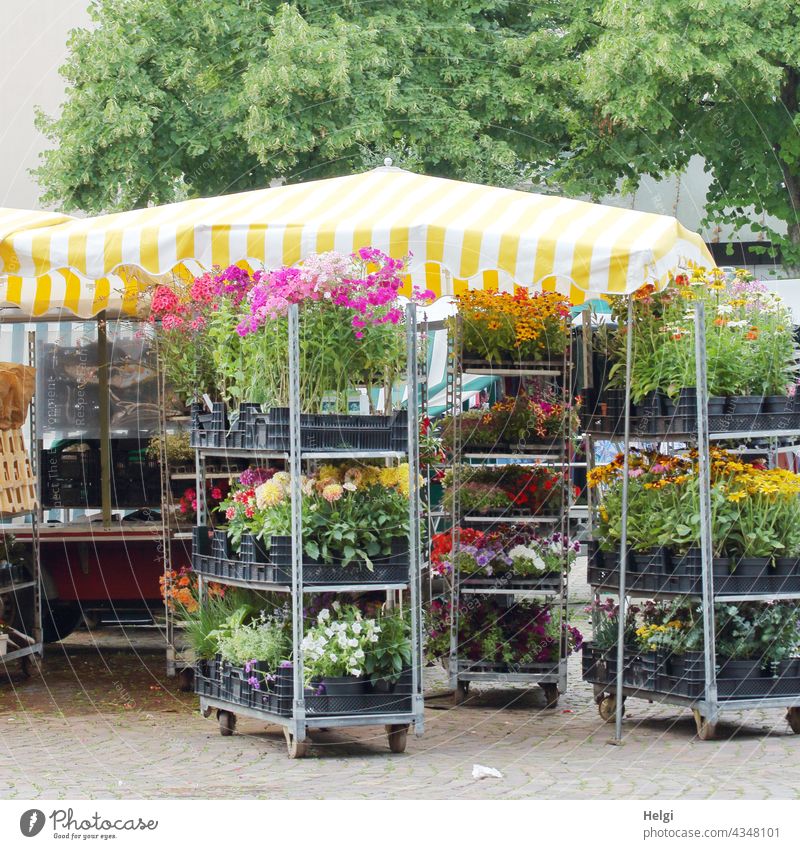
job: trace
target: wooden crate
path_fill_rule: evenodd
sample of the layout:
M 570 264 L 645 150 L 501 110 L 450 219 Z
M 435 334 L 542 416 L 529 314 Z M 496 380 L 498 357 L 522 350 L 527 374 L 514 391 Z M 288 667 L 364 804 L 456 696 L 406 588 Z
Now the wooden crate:
M 0 517 L 32 510 L 36 508 L 36 483 L 25 447 L 21 428 L 0 431 Z

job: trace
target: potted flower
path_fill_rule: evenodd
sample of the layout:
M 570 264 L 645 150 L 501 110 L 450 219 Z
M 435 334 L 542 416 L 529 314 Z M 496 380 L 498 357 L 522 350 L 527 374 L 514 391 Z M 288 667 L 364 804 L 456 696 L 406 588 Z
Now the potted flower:
M 570 303 L 562 296 L 555 293 L 529 293 L 527 289 L 517 288 L 514 294 L 478 290 L 465 292 L 456 297 L 462 337 L 465 362 L 476 360 L 498 365 L 510 359 L 516 364 L 554 360 L 562 357 L 569 341 Z M 454 319 L 448 319 L 450 333 L 454 331 Z
M 639 416 L 694 415 L 696 410 L 696 385 L 694 335 L 695 302 L 702 299 L 706 306 L 706 350 L 709 402 L 709 414 L 755 415 L 761 411 L 763 397 L 766 412 L 786 412 L 788 387 L 796 380 L 795 345 L 790 314 L 783 300 L 743 269 L 727 276 L 717 268 L 709 271 L 697 268 L 689 272 L 672 275 L 670 286 L 658 293 L 646 285 L 633 296 L 634 320 L 632 325 L 634 354 L 632 365 L 631 392 Z M 623 387 L 627 299 L 614 299 L 613 309 L 619 328 L 614 345 L 615 364 L 611 370 L 610 386 Z
M 381 388 L 389 406 L 393 388 L 405 370 L 404 312 L 399 293 L 404 283 L 405 262 L 372 248 L 363 248 L 350 255 L 330 252 L 308 256 L 300 265 L 250 273 L 236 266 L 214 270 L 188 283 L 164 284 L 145 296 L 150 302 L 144 305 L 159 334 L 169 380 L 187 399 L 205 391 L 234 408 L 241 401 L 282 409 L 288 407 L 289 389 L 286 373 L 289 307 L 296 303 L 300 309 L 300 338 L 301 408 L 305 413 L 348 412 L 353 389 L 364 388 L 371 411 Z M 420 303 L 432 299 L 432 292 L 415 290 L 411 297 Z
M 325 564 L 356 568 L 363 565 L 369 572 L 374 571 L 375 563 L 386 561 L 397 553 L 398 544 L 407 552 L 409 469 L 407 464 L 390 467 L 344 464 L 325 464 L 302 479 L 302 506 L 304 554 L 309 564 Z M 291 563 L 291 514 L 290 481 L 288 473 L 274 470 L 257 470 L 245 473 L 218 507 L 228 521 L 227 532 L 233 548 L 238 549 L 246 535 L 260 540 L 272 561 L 284 566 Z

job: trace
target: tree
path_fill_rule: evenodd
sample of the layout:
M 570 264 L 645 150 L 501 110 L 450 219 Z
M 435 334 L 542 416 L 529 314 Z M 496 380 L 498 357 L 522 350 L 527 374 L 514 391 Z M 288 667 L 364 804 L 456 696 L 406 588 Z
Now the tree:
M 38 121 L 56 147 L 46 153 L 37 174 L 46 191 L 45 200 L 67 208 L 95 212 L 267 185 L 271 179 L 301 180 L 352 172 L 394 153 L 404 165 L 435 174 L 503 185 L 518 184 L 530 163 L 554 157 L 562 149 L 577 58 L 572 28 L 588 16 L 591 0 L 529 4 L 510 0 L 392 0 L 280 3 L 267 0 L 94 0 L 91 11 L 95 27 L 71 34 L 69 59 L 62 72 L 71 86 L 60 117 Z M 537 44 L 546 52 L 546 63 L 525 61 Z
M 658 0 L 604 0 L 595 16 L 602 30 L 584 53 L 569 137 L 560 157 L 553 161 L 547 178 L 567 191 L 586 191 L 595 196 L 613 188 L 621 177 L 628 189 L 637 185 L 642 175 L 660 176 L 683 170 L 694 153 L 703 156 L 712 181 L 706 202 L 706 221 L 758 228 L 755 218 L 765 212 L 786 224 L 786 234 L 765 225 L 763 234 L 782 247 L 785 263 L 800 265 L 800 114 L 797 89 L 800 82 L 800 7 L 795 0 Z

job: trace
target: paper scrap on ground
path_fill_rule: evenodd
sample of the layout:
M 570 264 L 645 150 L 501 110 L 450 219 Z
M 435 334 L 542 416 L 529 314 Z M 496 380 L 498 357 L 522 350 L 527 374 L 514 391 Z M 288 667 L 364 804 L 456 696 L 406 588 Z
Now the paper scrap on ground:
M 472 777 L 475 779 L 481 779 L 489 777 L 499 778 L 503 778 L 503 774 L 496 769 L 478 764 L 473 764 Z

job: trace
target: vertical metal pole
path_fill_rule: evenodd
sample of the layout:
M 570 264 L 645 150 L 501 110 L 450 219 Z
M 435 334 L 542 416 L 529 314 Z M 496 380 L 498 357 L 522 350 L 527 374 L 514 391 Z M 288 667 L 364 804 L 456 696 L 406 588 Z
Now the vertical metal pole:
M 105 318 L 101 318 L 98 322 L 97 336 L 98 342 L 98 377 L 100 441 L 101 489 L 101 498 L 103 527 L 108 528 L 111 524 L 111 453 L 110 428 L 109 361 L 107 330 L 107 326 Z
M 449 373 L 448 383 L 450 390 L 450 413 L 453 417 L 451 484 L 452 503 L 451 518 L 451 552 L 450 639 L 450 650 L 448 666 L 450 685 L 455 691 L 458 685 L 458 647 L 460 596 L 460 577 L 459 562 L 460 540 L 460 484 L 462 456 L 461 410 L 462 398 L 461 327 L 461 315 L 456 315 L 453 322 L 453 329 L 448 367 Z
M 424 704 L 422 690 L 422 637 L 420 609 L 420 503 L 419 480 L 419 418 L 418 414 L 419 390 L 417 367 L 417 328 L 416 305 L 410 302 L 406 308 L 406 344 L 408 393 L 407 397 L 408 429 L 409 501 L 409 520 L 410 606 L 412 637 L 412 676 L 413 710 L 415 718 L 415 733 L 421 734 L 424 715 Z
M 705 317 L 705 302 L 698 300 L 695 307 L 695 340 L 697 415 L 697 441 L 699 484 L 703 603 L 704 655 L 705 667 L 705 718 L 712 725 L 717 719 L 717 695 L 714 598 L 712 520 L 711 507 L 710 456 L 708 430 L 708 404 Z
M 291 504 L 292 551 L 293 675 L 294 689 L 293 712 L 293 733 L 299 742 L 306 738 L 304 691 L 303 687 L 304 675 L 301 644 L 303 639 L 303 565 L 301 463 L 300 418 L 300 394 L 299 307 L 294 303 L 290 308 L 288 318 L 289 342 L 289 384 Z
M 622 740 L 622 726 L 624 693 L 623 688 L 624 660 L 624 644 L 627 604 L 626 597 L 627 533 L 629 482 L 631 375 L 633 352 L 633 299 L 631 295 L 628 302 L 626 350 L 626 375 L 625 400 L 623 482 L 622 489 L 620 550 L 619 561 L 619 616 L 616 673 L 617 677 L 616 692 L 615 732 L 613 742 L 619 744 Z
M 32 476 L 35 482 L 35 504 L 31 515 L 33 573 L 34 586 L 33 591 L 34 602 L 33 635 L 34 642 L 40 646 L 39 653 L 43 657 L 42 601 L 40 543 L 39 525 L 41 505 L 40 471 L 39 454 L 37 440 L 37 405 L 36 392 L 34 391 L 31 401 L 29 416 L 30 458 Z M 36 330 L 28 330 L 28 364 L 35 369 L 36 365 Z

